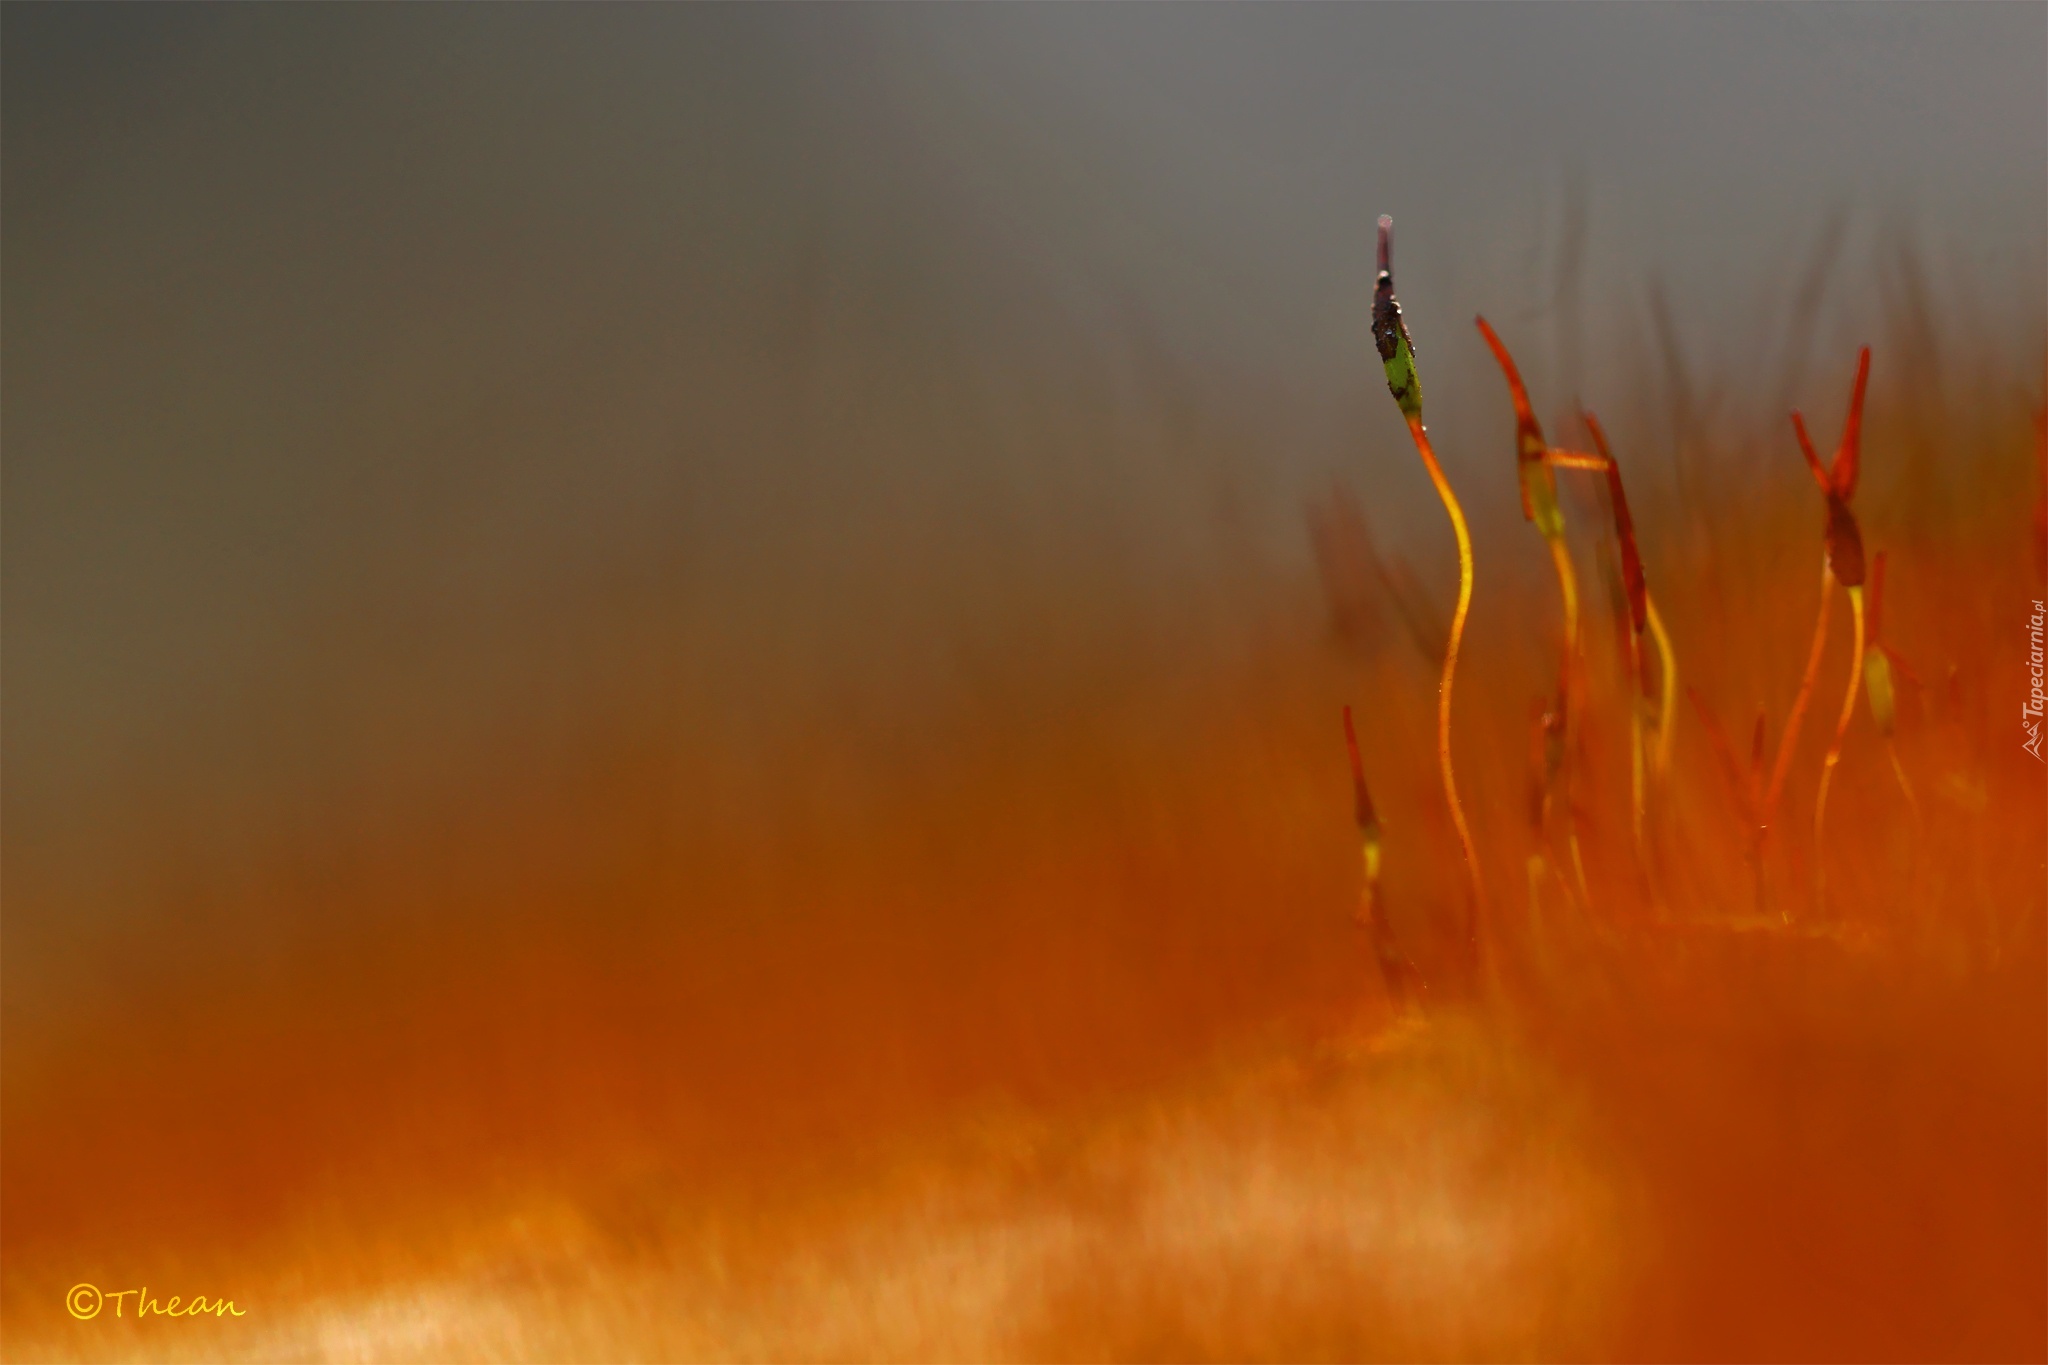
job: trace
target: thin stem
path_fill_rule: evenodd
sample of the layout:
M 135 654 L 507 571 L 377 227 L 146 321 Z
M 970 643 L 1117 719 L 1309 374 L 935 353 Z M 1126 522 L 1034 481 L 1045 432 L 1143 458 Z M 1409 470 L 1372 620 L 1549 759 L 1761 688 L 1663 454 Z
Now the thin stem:
M 1613 457 L 1600 421 L 1591 411 L 1581 412 L 1599 454 L 1551 448 L 1544 457 L 1551 467 L 1602 472 L 1606 477 L 1629 600 L 1631 629 L 1627 651 L 1628 678 L 1631 685 L 1631 813 L 1636 846 L 1646 877 L 1651 875 L 1644 830 L 1643 693 L 1644 687 L 1642 635 L 1647 627 L 1654 635 L 1662 664 L 1658 737 L 1653 770 L 1661 782 L 1667 773 L 1675 721 L 1677 671 L 1669 637 L 1646 586 L 1618 462 Z
M 1578 687 L 1579 594 L 1569 550 L 1562 534 L 1545 536 L 1559 584 L 1564 632 L 1560 668 L 1560 692 L 1563 711 L 1561 740 L 1563 756 L 1560 772 L 1566 841 L 1581 905 L 1591 905 L 1578 838 L 1576 814 L 1572 799 Z
M 1564 624 L 1563 676 L 1567 699 L 1566 729 L 1570 732 L 1570 694 L 1576 680 L 1579 614 L 1576 578 L 1568 549 L 1561 535 L 1546 538 L 1560 587 Z
M 1652 598 L 1646 592 L 1645 599 L 1648 625 L 1659 652 L 1661 664 L 1660 707 L 1656 748 L 1654 752 L 1654 771 L 1661 781 L 1668 772 L 1675 726 L 1678 671 L 1670 639 Z
M 1786 778 L 1804 713 L 1816 680 L 1825 645 L 1835 579 L 1824 556 L 1821 586 L 1821 602 L 1809 654 L 1800 686 L 1780 740 L 1771 776 L 1760 812 L 1760 838 L 1766 837 Z
M 1484 887 L 1475 846 L 1456 789 L 1450 742 L 1451 703 L 1456 666 L 1471 599 L 1474 575 L 1471 542 L 1467 523 L 1461 507 L 1442 470 L 1418 412 L 1406 418 L 1410 434 L 1449 517 L 1457 543 L 1460 576 L 1456 606 L 1450 628 L 1440 684 L 1437 747 L 1448 802 L 1464 856 L 1474 899 L 1474 918 L 1468 929 L 1468 940 L 1477 947 L 1477 911 L 1484 903 Z
M 1894 736 L 1887 736 L 1885 742 L 1892 769 L 1901 790 L 1907 801 L 1917 834 L 1923 828 L 1921 811 L 1917 798 L 1899 757 Z
M 1378 887 L 1382 857 L 1381 829 L 1367 786 L 1350 708 L 1347 704 L 1343 709 L 1343 722 L 1348 758 L 1354 785 L 1355 820 L 1360 831 L 1363 867 L 1363 884 L 1360 920 L 1367 928 L 1376 928 Z
M 1862 588 L 1859 584 L 1846 589 L 1851 604 L 1854 628 L 1852 658 L 1848 682 L 1833 738 L 1824 760 L 1816 799 L 1814 853 L 1816 873 L 1816 910 L 1824 910 L 1825 882 L 1825 854 L 1823 840 L 1826 805 L 1831 776 L 1839 761 L 1843 741 L 1860 688 L 1864 647 L 1864 617 Z
M 1644 836 L 1644 755 L 1640 672 L 1642 665 L 1641 638 L 1632 631 L 1626 637 L 1626 658 L 1630 697 L 1631 776 L 1631 827 L 1639 859 L 1647 866 Z

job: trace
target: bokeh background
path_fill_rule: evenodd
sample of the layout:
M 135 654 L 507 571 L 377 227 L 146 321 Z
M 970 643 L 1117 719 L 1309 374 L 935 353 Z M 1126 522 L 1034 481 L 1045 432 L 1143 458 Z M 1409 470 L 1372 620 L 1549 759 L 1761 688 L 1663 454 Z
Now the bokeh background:
M 1932 450 L 1931 385 L 2010 445 L 2039 400 L 2048 243 L 2048 10 L 2039 5 L 1119 7 L 235 7 L 9 4 L 0 15 L 0 468 L 5 1196 L 9 1335 L 42 1342 L 68 1282 L 329 1259 L 313 1281 L 365 1284 L 475 1210 L 600 1172 L 608 1238 L 633 1245 L 649 1208 L 711 1207 L 993 1104 L 1041 1113 L 1128 1093 L 1258 1031 L 1345 1016 L 1370 966 L 1346 928 L 1354 855 L 1334 707 L 1359 695 L 1356 640 L 1335 638 L 1305 514 L 1343 490 L 1445 608 L 1450 538 L 1373 364 L 1367 312 L 1374 216 L 1395 215 L 1397 263 L 1439 447 L 1481 530 L 1480 620 L 1522 658 L 1545 639 L 1508 584 L 1545 582 L 1506 473 L 1507 406 L 1469 318 L 1487 312 L 1559 429 L 1581 399 L 1607 414 L 1646 526 L 1674 526 L 1701 483 L 1804 478 L 1781 423 L 1795 403 L 1833 432 L 1858 343 L 1880 338 L 1874 443 Z M 1974 465 L 1944 446 L 1920 483 L 1872 475 L 1873 518 L 1969 498 Z M 1390 801 L 1426 810 L 1434 780 L 1420 739 Z M 1385 726 L 1422 735 L 1432 703 L 1418 670 Z

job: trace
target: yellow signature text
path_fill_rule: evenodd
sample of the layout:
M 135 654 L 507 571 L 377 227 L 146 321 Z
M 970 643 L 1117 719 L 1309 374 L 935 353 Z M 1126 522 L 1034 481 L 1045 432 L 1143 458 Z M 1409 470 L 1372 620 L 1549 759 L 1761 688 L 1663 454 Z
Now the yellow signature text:
M 147 1287 L 118 1291 L 104 1291 L 90 1283 L 79 1283 L 71 1288 L 66 1297 L 66 1308 L 73 1317 L 83 1321 L 97 1318 L 110 1303 L 115 1317 L 126 1317 L 127 1300 L 133 1297 L 134 1317 L 245 1316 L 247 1312 L 225 1297 L 209 1300 L 205 1295 L 194 1295 L 188 1300 L 173 1294 L 167 1301 L 150 1297 Z

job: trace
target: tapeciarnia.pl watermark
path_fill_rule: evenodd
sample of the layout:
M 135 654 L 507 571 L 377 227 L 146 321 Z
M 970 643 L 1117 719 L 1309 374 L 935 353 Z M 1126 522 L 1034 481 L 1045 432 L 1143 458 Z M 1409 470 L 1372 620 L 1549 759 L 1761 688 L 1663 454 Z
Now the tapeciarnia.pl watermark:
M 2022 748 L 2038 760 L 2043 762 L 2042 745 L 2042 719 L 2048 696 L 2044 696 L 2044 619 L 2048 619 L 2048 609 L 2040 598 L 2032 602 L 2033 610 L 2029 623 L 2029 657 L 2030 689 L 2028 699 L 2023 707 L 2022 723 L 2027 738 Z
M 221 1298 L 209 1301 L 204 1295 L 196 1295 L 187 1303 L 178 1295 L 171 1296 L 167 1302 L 149 1297 L 146 1287 L 122 1291 L 103 1291 L 91 1283 L 78 1283 L 67 1293 L 65 1304 L 72 1316 L 82 1321 L 98 1317 L 108 1303 L 112 1303 L 115 1317 L 124 1317 L 125 1301 L 131 1296 L 135 1296 L 135 1316 L 187 1317 L 205 1315 L 217 1317 L 246 1316 L 246 1311 L 236 1306 L 232 1300 Z

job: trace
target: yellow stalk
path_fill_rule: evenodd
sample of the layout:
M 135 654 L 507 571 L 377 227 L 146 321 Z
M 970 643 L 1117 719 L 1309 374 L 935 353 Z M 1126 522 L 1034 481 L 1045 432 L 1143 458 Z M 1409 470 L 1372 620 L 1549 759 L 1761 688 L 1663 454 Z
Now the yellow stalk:
M 1451 625 L 1439 688 L 1437 748 L 1443 780 L 1453 820 L 1462 847 L 1475 904 L 1475 914 L 1484 901 L 1483 881 L 1474 844 L 1457 791 L 1451 753 L 1450 730 L 1452 692 L 1458 656 L 1470 605 L 1474 575 L 1470 535 L 1463 511 L 1441 468 L 1418 412 L 1406 416 L 1410 434 L 1450 519 L 1456 537 L 1460 574 L 1457 601 Z M 1471 936 L 1477 941 L 1476 923 Z
M 1578 597 L 1575 574 L 1563 536 L 1546 537 L 1560 587 L 1564 620 L 1564 652 L 1566 663 L 1567 693 L 1567 734 L 1570 728 L 1569 703 L 1571 684 L 1575 681 L 1578 638 Z
M 1657 740 L 1654 756 L 1654 770 L 1660 781 L 1668 774 L 1675 723 L 1678 672 L 1670 639 L 1651 596 L 1645 591 L 1645 600 L 1648 625 L 1659 652 L 1661 664 L 1661 693 Z

